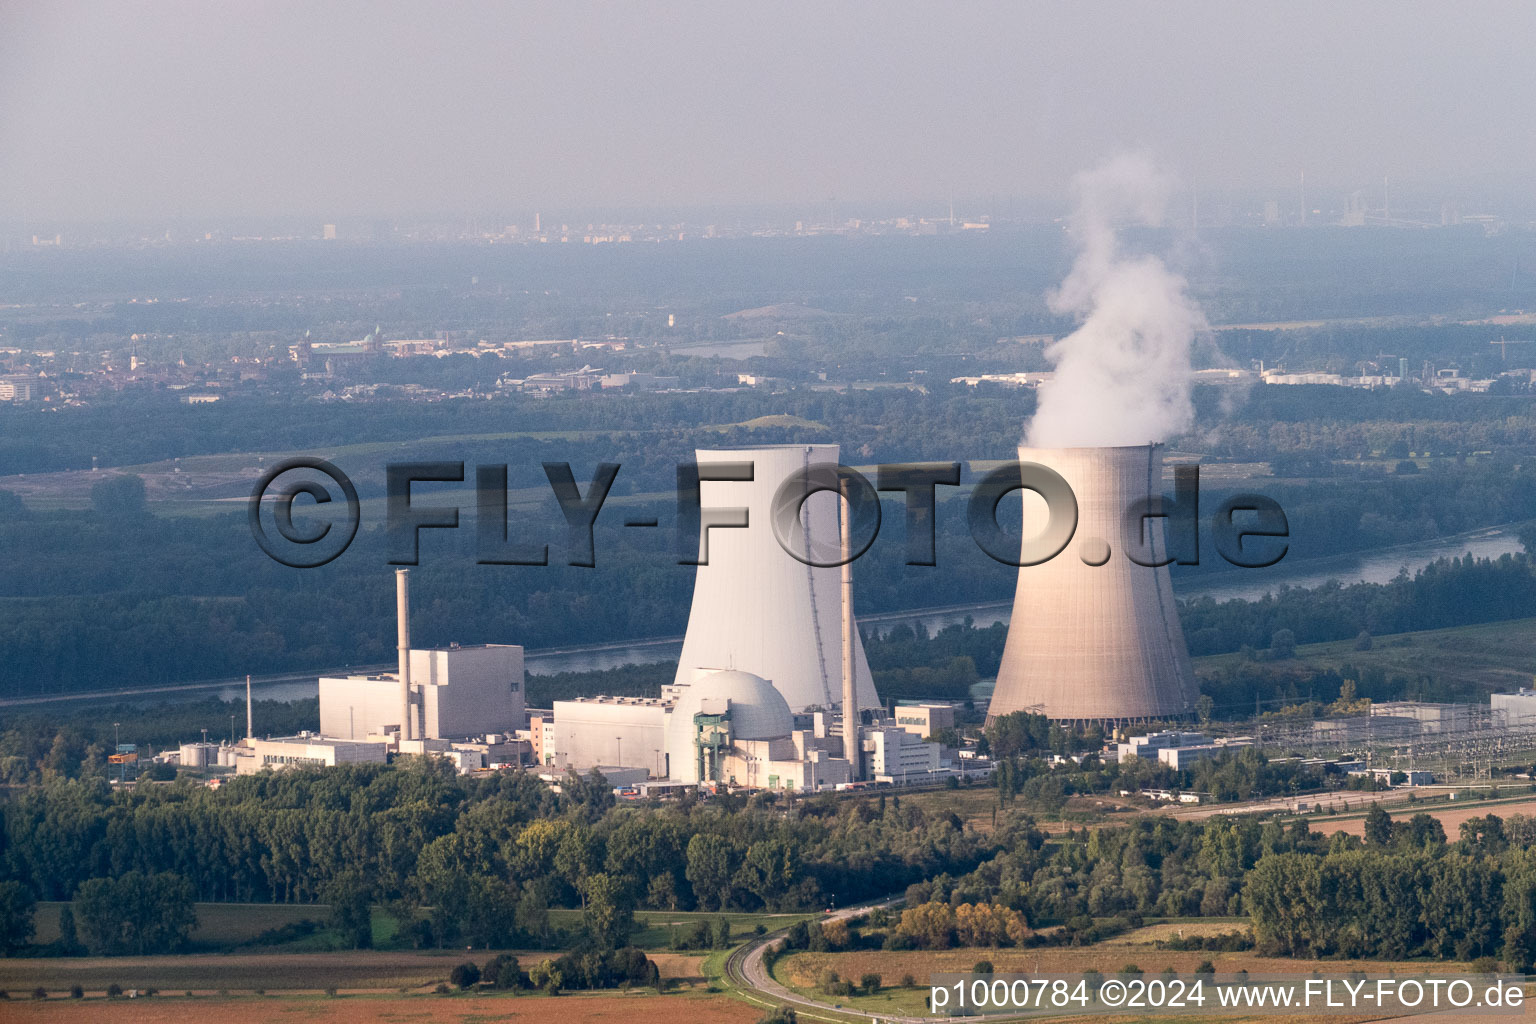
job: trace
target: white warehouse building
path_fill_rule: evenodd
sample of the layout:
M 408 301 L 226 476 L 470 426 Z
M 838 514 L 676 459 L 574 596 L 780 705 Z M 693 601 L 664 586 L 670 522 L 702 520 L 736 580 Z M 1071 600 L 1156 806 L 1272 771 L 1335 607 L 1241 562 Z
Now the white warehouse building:
M 1496 693 L 1490 695 L 1490 707 L 1496 714 L 1502 712 L 1505 726 L 1513 727 L 1536 726 L 1536 688 L 1522 688 L 1512 693 Z
M 899 782 L 909 782 L 941 768 L 941 749 L 939 744 L 926 741 L 899 725 L 881 727 L 865 728 L 863 736 L 863 749 L 868 767 L 868 778 L 886 778 Z
M 599 696 L 553 701 L 554 720 L 552 727 L 554 763 L 581 772 L 603 765 L 645 767 L 653 778 L 666 776 L 666 721 L 671 705 L 669 701 L 653 698 Z
M 410 649 L 411 710 L 415 719 L 412 736 L 433 739 L 458 739 L 524 728 L 524 648 L 516 645 L 449 646 L 444 648 Z M 399 673 L 320 678 L 320 732 L 329 737 L 356 740 L 398 732 L 401 724 L 401 694 Z
M 266 769 L 278 770 L 290 767 L 331 767 L 341 764 L 386 763 L 388 745 L 382 742 L 357 742 L 327 738 L 301 732 L 298 736 L 266 739 L 252 739 L 248 742 L 253 755 L 240 758 L 237 764 L 237 775 L 254 774 Z

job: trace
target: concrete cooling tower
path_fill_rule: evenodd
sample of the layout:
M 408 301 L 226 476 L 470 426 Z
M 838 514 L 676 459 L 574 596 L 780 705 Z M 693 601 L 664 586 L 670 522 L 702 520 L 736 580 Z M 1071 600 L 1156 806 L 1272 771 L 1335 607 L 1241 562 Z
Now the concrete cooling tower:
M 1162 458 L 1157 445 L 1118 447 L 1050 449 L 1019 448 L 1020 462 L 1041 464 L 1060 474 L 1072 488 L 1080 510 L 1077 528 L 1066 548 L 1049 561 L 1020 569 L 1007 639 L 988 718 L 1023 710 L 1061 720 L 1131 721 L 1187 715 L 1198 693 L 1172 593 L 1168 568 L 1137 565 L 1124 551 L 1122 517 L 1136 502 L 1162 494 Z M 1027 539 L 1042 534 L 1046 513 L 1045 503 L 1026 492 L 1022 536 Z M 1149 550 L 1143 561 L 1159 561 L 1166 557 L 1162 519 L 1147 519 Z
M 814 705 L 830 709 L 840 705 L 842 693 L 842 651 L 839 567 L 810 567 L 786 552 L 776 538 L 770 518 L 775 493 L 783 482 L 813 465 L 837 466 L 839 446 L 823 444 L 696 451 L 699 466 L 737 461 L 754 463 L 752 481 L 700 481 L 700 502 L 707 534 L 707 564 L 698 566 L 690 616 L 675 682 L 690 683 L 698 670 L 738 670 L 768 679 L 796 712 Z M 798 517 L 806 549 L 820 562 L 834 561 L 839 547 L 838 495 L 823 490 L 806 500 Z M 855 671 L 859 707 L 880 707 L 861 640 L 855 639 Z M 747 509 L 747 526 L 706 528 L 712 509 Z

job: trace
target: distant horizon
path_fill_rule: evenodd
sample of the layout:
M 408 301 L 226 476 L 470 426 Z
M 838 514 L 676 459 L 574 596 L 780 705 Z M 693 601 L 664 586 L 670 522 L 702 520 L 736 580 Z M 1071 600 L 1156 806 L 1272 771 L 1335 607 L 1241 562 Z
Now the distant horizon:
M 1521 129 L 1536 101 L 1527 48 L 1536 34 L 1536 6 L 1517 2 L 1479 3 L 1475 14 L 1442 4 L 1302 1 L 1276 9 L 1208 2 L 1031 6 L 987 2 L 939 7 L 898 1 L 725 7 L 669 0 L 643 7 L 537 2 L 438 9 L 408 3 L 211 5 L 175 0 L 131 7 L 98 0 L 0 7 L 0 221 L 31 224 L 190 216 L 414 216 L 409 211 L 662 209 L 848 203 L 933 204 L 950 196 L 1061 197 L 1076 174 L 1122 152 L 1144 153 L 1187 188 L 1295 190 L 1304 171 L 1312 189 L 1374 190 L 1391 180 L 1536 195 L 1536 135 Z
M 39 230 L 144 230 L 171 227 L 209 229 L 282 227 L 318 231 L 324 226 L 435 225 L 474 221 L 480 230 L 493 231 L 514 225 L 530 231 L 537 214 L 546 233 L 564 223 L 574 231 L 598 224 L 729 226 L 731 221 L 784 227 L 799 221 L 806 226 L 828 227 L 834 210 L 838 226 L 851 220 L 874 221 L 904 217 L 942 223 L 953 213 L 956 223 L 984 219 L 1008 225 L 1047 225 L 1061 222 L 1071 210 L 1067 189 L 1050 192 L 916 197 L 911 199 L 841 197 L 806 200 L 631 204 L 601 203 L 563 207 L 489 203 L 481 206 L 313 210 L 302 209 L 235 212 L 185 210 L 87 217 L 0 216 L 0 233 Z M 1536 225 L 1536 190 L 1486 181 L 1390 181 L 1393 212 L 1439 213 L 1441 203 L 1455 204 L 1462 215 L 1494 215 L 1514 220 L 1516 228 Z M 1276 202 L 1283 216 L 1295 218 L 1303 192 L 1295 182 L 1288 185 L 1228 185 L 1178 189 L 1167 224 L 1187 222 L 1197 196 L 1202 226 L 1218 228 L 1233 205 Z M 1353 193 L 1361 193 L 1367 207 L 1381 209 L 1383 180 L 1348 184 L 1307 183 L 1308 215 L 1335 216 Z

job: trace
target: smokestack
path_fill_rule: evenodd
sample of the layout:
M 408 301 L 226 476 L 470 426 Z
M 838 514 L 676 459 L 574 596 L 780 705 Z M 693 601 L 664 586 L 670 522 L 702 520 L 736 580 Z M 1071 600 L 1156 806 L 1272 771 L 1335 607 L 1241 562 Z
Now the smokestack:
M 249 673 L 246 678 L 247 720 L 247 738 L 253 737 L 253 714 L 251 680 Z
M 397 643 L 399 664 L 398 673 L 400 685 L 401 717 L 399 740 L 411 739 L 410 657 L 409 604 L 409 569 L 396 569 L 397 583 Z
M 842 651 L 841 664 L 844 753 L 851 765 L 851 779 L 858 782 L 861 778 L 861 717 L 856 694 L 855 660 L 856 640 L 853 610 L 851 531 L 851 496 L 845 493 L 839 505 L 840 535 L 840 592 Z
M 1168 568 L 1138 565 L 1128 557 L 1122 535 L 1123 516 L 1136 502 L 1162 494 L 1162 459 L 1157 445 L 1049 449 L 1020 447 L 1019 461 L 1042 464 L 1063 476 L 1079 502 L 1079 523 L 1069 547 L 1045 563 L 1021 568 L 1005 647 L 988 718 L 1027 710 L 1058 720 L 1119 722 L 1180 716 L 1191 712 L 1197 691 L 1173 596 Z M 1142 519 L 1151 561 L 1167 558 L 1162 518 Z M 1044 529 L 1044 503 L 1024 502 L 1023 537 L 1037 537 Z

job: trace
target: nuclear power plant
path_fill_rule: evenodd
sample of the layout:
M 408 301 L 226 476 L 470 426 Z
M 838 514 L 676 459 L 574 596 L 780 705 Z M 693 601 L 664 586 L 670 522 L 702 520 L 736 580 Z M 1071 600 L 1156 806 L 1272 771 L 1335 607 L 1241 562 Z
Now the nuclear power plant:
M 1128 509 L 1162 494 L 1162 459 L 1158 445 L 1048 449 L 1020 447 L 1020 462 L 1041 464 L 1064 477 L 1078 502 L 1078 525 L 1066 549 L 1042 564 L 1021 567 L 1004 651 L 988 718 L 1028 710 L 1057 720 L 1125 723 L 1190 714 L 1198 692 L 1174 601 L 1168 567 L 1137 564 L 1124 550 L 1123 523 Z M 1162 519 L 1146 518 L 1144 562 L 1158 562 L 1167 557 Z M 1043 533 L 1047 513 L 1044 503 L 1025 493 L 1022 536 L 1027 540 Z
M 598 770 L 611 777 L 628 768 L 669 785 L 720 785 L 810 792 L 867 781 L 933 782 L 961 771 L 942 762 L 940 746 L 923 741 L 947 707 L 898 708 L 898 719 L 884 718 L 854 617 L 849 522 L 836 491 L 816 489 L 807 476 L 809 470 L 824 484 L 838 465 L 838 446 L 824 444 L 696 451 L 700 468 L 701 554 L 687 631 L 675 679 L 657 698 L 593 696 L 555 702 L 549 722 L 539 715 L 537 760 L 555 769 Z M 790 524 L 790 545 L 822 565 L 808 565 L 784 549 L 771 518 L 779 488 L 803 481 L 798 518 Z M 751 476 L 710 480 L 725 463 L 751 464 Z
M 700 452 L 701 555 L 688 629 L 676 678 L 656 697 L 586 696 L 554 701 L 551 711 L 526 712 L 523 690 L 523 648 L 506 644 L 417 649 L 410 639 L 409 569 L 396 570 L 397 671 L 320 678 L 321 734 L 260 742 L 250 769 L 383 758 L 390 752 L 449 757 L 485 771 L 491 762 L 471 755 L 498 753 L 507 734 L 528 745 L 534 763 L 557 785 L 568 771 L 598 771 L 617 786 L 736 787 L 807 792 L 870 782 L 930 783 L 965 771 L 944 763 L 939 745 L 923 741 L 936 729 L 953 725 L 953 709 L 939 704 L 899 708 L 895 719 L 884 718 L 854 617 L 849 520 L 835 491 L 822 491 L 838 464 L 837 445 L 790 445 Z M 773 503 L 788 481 L 799 512 L 774 529 Z M 728 480 L 707 480 L 721 463 L 751 464 L 751 474 Z M 788 553 L 778 534 L 788 530 L 787 544 L 824 566 L 810 566 Z M 490 730 L 481 744 L 467 740 Z
M 843 705 L 844 646 L 852 647 L 854 699 L 860 709 L 880 708 L 861 638 L 851 627 L 851 593 L 846 600 L 838 566 L 812 567 L 793 557 L 778 541 L 770 521 L 774 497 L 781 484 L 812 467 L 836 468 L 840 451 L 835 443 L 696 451 L 696 461 L 702 467 L 724 463 L 752 462 L 752 480 L 701 481 L 700 494 L 707 562 L 698 567 L 689 620 L 675 682 L 688 685 L 700 670 L 741 670 L 769 680 L 795 712 Z M 804 547 L 819 562 L 834 563 L 840 549 L 839 496 L 825 491 L 810 495 L 801 508 L 799 521 Z M 710 519 L 730 510 L 746 510 L 745 526 L 708 526 Z

